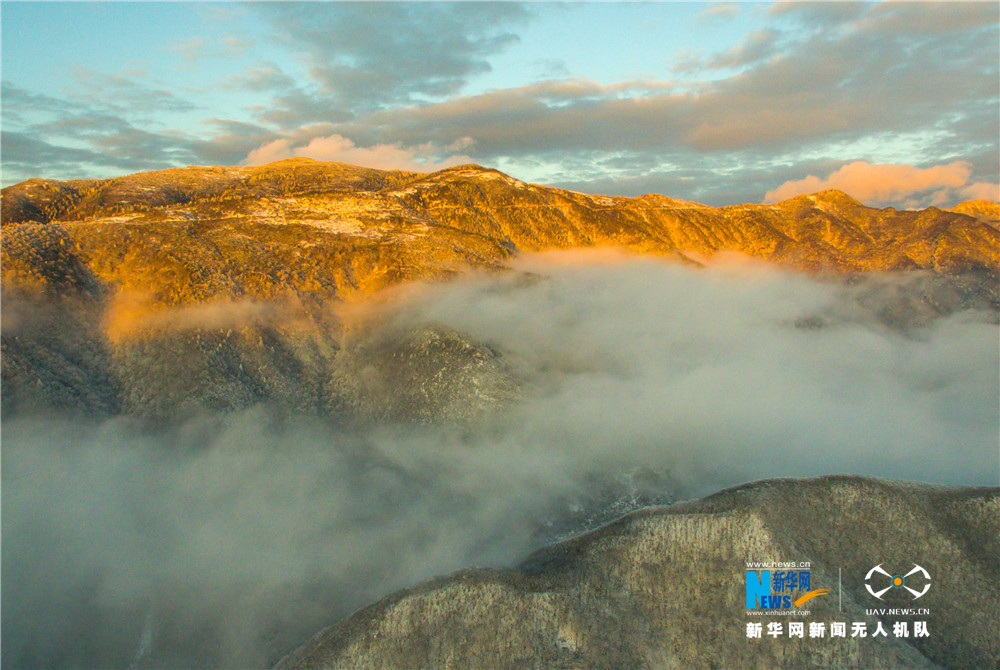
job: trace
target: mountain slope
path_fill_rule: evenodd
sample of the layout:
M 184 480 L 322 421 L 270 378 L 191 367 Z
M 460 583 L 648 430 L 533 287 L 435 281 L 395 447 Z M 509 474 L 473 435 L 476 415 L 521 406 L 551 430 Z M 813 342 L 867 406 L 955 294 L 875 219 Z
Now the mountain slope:
M 187 168 L 145 173 L 103 181 L 28 181 L 3 190 L 3 276 L 5 285 L 56 291 L 86 283 L 143 293 L 154 303 L 174 305 L 217 298 L 346 297 L 361 295 L 407 280 L 445 277 L 470 268 L 496 268 L 520 252 L 609 246 L 697 263 L 720 252 L 737 252 L 790 267 L 841 272 L 922 268 L 941 272 L 1000 270 L 1000 231 L 991 220 L 932 208 L 918 212 L 870 209 L 834 190 L 773 204 L 715 208 L 654 195 L 632 198 L 594 196 L 523 183 L 499 172 L 476 166 L 462 166 L 427 175 L 383 171 L 297 159 L 255 168 Z
M 960 203 L 948 211 L 965 214 L 979 218 L 986 221 L 991 222 L 995 225 L 1000 221 L 1000 204 L 987 200 L 971 200 Z
M 512 570 L 469 570 L 392 595 L 321 633 L 277 666 L 297 669 L 433 667 L 656 668 L 742 667 L 993 668 L 1000 656 L 994 613 L 1000 610 L 1000 591 L 994 578 L 1000 568 L 1000 489 L 945 489 L 853 477 L 828 477 L 814 480 L 772 480 L 728 490 L 699 501 L 637 512 L 594 532 L 542 550 Z M 747 616 L 745 607 L 744 574 L 746 560 L 811 562 L 812 586 L 832 588 L 830 595 L 813 599 L 808 616 Z M 865 573 L 878 563 L 897 570 L 908 569 L 917 562 L 932 575 L 930 591 L 919 601 L 894 592 L 878 602 L 864 588 Z M 864 621 L 872 632 L 878 619 L 864 610 L 878 607 L 922 607 L 931 613 L 919 616 L 881 615 L 888 637 L 851 637 L 851 623 Z M 845 639 L 788 638 L 788 621 L 821 622 L 847 622 Z M 777 638 L 746 639 L 746 623 L 782 621 L 785 632 Z M 894 637 L 893 622 L 926 620 L 930 637 Z M 838 601 L 838 569 L 843 577 L 842 610 Z

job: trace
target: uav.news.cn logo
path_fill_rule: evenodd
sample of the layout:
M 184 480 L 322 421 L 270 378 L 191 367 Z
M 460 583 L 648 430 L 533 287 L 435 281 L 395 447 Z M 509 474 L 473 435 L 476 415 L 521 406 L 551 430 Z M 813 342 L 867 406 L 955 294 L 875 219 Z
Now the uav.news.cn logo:
M 878 564 L 869 570 L 865 577 L 865 587 L 870 594 L 880 600 L 891 589 L 904 589 L 912 595 L 912 599 L 916 600 L 926 594 L 930 587 L 931 577 L 927 570 L 921 566 L 914 563 L 913 568 L 905 574 L 891 574 L 882 568 L 882 564 Z M 923 575 L 923 580 L 915 579 L 910 581 L 919 585 L 919 581 L 924 581 L 922 588 L 918 590 L 907 585 L 907 579 L 915 575 Z

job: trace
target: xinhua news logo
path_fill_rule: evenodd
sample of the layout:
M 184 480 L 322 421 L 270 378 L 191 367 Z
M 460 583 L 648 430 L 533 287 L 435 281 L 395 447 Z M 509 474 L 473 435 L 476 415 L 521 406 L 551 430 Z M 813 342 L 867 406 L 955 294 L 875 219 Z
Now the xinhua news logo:
M 807 602 L 815 597 L 829 594 L 831 589 L 825 588 L 812 589 L 810 570 L 807 563 L 799 564 L 797 568 L 791 569 L 798 564 L 776 564 L 790 569 L 746 569 L 746 610 L 766 609 L 779 610 L 783 609 L 800 608 Z M 757 568 L 759 564 L 748 564 L 747 568 Z

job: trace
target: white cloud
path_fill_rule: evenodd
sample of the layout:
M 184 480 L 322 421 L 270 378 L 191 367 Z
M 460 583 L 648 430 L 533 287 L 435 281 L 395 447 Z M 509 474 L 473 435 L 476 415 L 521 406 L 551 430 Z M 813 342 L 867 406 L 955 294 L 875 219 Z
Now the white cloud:
M 995 202 L 1000 202 L 1000 184 L 985 182 L 975 182 L 963 188 L 959 192 L 964 200 L 991 200 Z
M 309 138 L 304 144 L 294 138 L 281 138 L 262 145 L 251 151 L 241 164 L 246 165 L 260 165 L 294 157 L 306 157 L 318 160 L 342 162 L 377 169 L 394 169 L 421 172 L 427 172 L 472 162 L 470 156 L 452 153 L 442 158 L 435 158 L 442 153 L 460 151 L 472 145 L 471 139 L 465 138 L 442 148 L 427 143 L 413 147 L 405 147 L 398 143 L 367 146 L 358 146 L 347 137 L 335 133 L 330 135 Z
M 945 204 L 956 199 L 981 199 L 1000 200 L 1000 185 L 971 181 L 972 167 L 968 162 L 960 161 L 923 168 L 902 164 L 873 164 L 863 161 L 857 161 L 845 165 L 822 179 L 812 174 L 802 179 L 786 181 L 777 188 L 766 193 L 764 203 L 773 203 L 799 195 L 830 189 L 839 189 L 867 205 L 896 206 L 911 208 Z

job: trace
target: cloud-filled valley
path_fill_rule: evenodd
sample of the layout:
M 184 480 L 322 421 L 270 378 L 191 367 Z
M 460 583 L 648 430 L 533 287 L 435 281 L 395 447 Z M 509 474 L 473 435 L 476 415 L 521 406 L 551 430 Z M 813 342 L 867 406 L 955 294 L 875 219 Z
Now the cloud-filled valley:
M 171 423 L 152 424 L 127 415 L 86 422 L 66 412 L 5 412 L 3 431 L 4 580 L 20 587 L 5 592 L 3 663 L 37 666 L 258 666 L 275 661 L 323 625 L 402 586 L 464 566 L 511 564 L 533 548 L 642 504 L 685 499 L 753 479 L 853 473 L 944 484 L 989 484 L 997 480 L 998 362 L 996 305 L 923 273 L 874 275 L 853 279 L 808 277 L 733 258 L 702 269 L 601 253 L 524 257 L 510 272 L 469 277 L 444 284 L 407 286 L 379 303 L 335 307 L 340 349 L 329 370 L 351 394 L 334 412 L 304 413 L 266 404 L 228 412 L 202 410 Z M 437 415 L 407 412 L 433 395 Z M 440 386 L 444 372 L 460 382 Z M 198 314 L 184 312 L 185 329 Z

